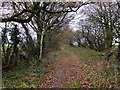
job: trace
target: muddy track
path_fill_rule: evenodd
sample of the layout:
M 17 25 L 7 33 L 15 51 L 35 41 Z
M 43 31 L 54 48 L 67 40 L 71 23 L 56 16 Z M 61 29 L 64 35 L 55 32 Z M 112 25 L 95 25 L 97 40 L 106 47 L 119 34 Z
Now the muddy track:
M 76 57 L 75 55 L 71 55 L 71 53 L 67 51 L 63 50 L 62 50 L 59 55 L 58 61 L 55 65 L 55 69 L 49 73 L 49 74 L 41 86 L 43 88 L 65 88 L 66 86 L 66 89 L 68 85 L 68 81 L 70 84 L 70 82 L 74 82 L 79 81 L 79 82 L 81 85 L 81 87 L 88 87 L 89 85 L 89 84 L 86 79 L 83 72 L 81 71 L 83 71 L 81 67 L 80 66 L 79 62 L 78 62 Z

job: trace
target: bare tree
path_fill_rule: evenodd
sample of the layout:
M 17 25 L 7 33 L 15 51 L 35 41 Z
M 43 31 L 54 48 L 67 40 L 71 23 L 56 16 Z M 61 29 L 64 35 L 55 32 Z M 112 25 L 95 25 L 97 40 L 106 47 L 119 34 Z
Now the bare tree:
M 11 5 L 11 7 L 10 8 L 12 13 L 10 13 L 4 14 L 3 12 L 3 16 L 6 18 L 2 18 L 2 22 L 10 22 L 12 21 L 16 22 L 21 23 L 27 34 L 27 37 L 28 35 L 30 39 L 31 38 L 27 31 L 28 30 L 24 24 L 23 23 L 27 23 L 31 24 L 30 23 L 33 25 L 29 25 L 33 28 L 37 34 L 37 44 L 40 48 L 40 52 L 39 59 L 40 61 L 42 57 L 43 47 L 44 33 L 45 35 L 46 30 L 49 30 L 54 27 L 54 29 L 57 29 L 64 21 L 64 19 L 68 12 L 76 12 L 81 6 L 89 4 L 89 3 L 85 2 L 87 3 L 78 3 L 80 4 L 76 6 L 76 3 L 71 3 L 73 2 L 69 3 L 65 2 L 66 3 L 58 2 L 59 3 L 55 2 L 23 2 L 25 3 L 21 2 L 17 3 L 13 2 L 9 3 L 3 3 L 3 7 L 5 7 L 9 5 Z
M 82 11 L 87 17 L 87 19 L 89 22 L 85 24 L 88 26 L 88 24 L 92 25 L 88 27 L 89 31 L 92 27 L 92 35 L 93 33 L 96 37 L 96 40 L 94 40 L 99 42 L 95 43 L 95 45 L 99 44 L 103 46 L 104 46 L 104 41 L 105 43 L 105 44 L 108 49 L 112 47 L 113 39 L 116 37 L 114 36 L 118 33 L 115 33 L 115 31 L 118 32 L 118 28 L 119 24 L 118 26 L 119 19 L 116 17 L 119 17 L 117 3 L 116 2 L 112 3 L 97 3 L 93 5 L 90 5 L 84 8 Z M 100 40 L 97 40 L 98 39 Z

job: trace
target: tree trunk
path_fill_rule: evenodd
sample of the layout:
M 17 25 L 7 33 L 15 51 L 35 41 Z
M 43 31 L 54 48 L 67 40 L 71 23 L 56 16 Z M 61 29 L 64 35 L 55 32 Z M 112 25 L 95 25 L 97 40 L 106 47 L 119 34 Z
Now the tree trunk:
M 0 36 L 0 73 L 1 71 L 0 76 L 0 85 L 2 85 L 2 59 L 1 50 L 1 46 L 2 42 L 1 33 Z
M 81 41 L 78 41 L 78 47 L 82 46 L 81 45 Z
M 41 60 L 42 59 L 43 49 L 43 43 L 45 30 L 44 27 L 41 33 L 41 37 L 40 46 L 40 53 L 39 60 Z M 41 61 L 39 61 L 39 62 L 40 62 Z
M 118 52 L 117 56 L 119 64 L 120 64 L 120 43 L 119 41 Z
M 29 35 L 29 31 L 28 28 L 24 25 L 26 24 L 21 23 L 21 24 L 23 27 L 27 36 L 27 39 L 28 37 L 30 41 L 33 42 L 33 40 L 30 34 Z

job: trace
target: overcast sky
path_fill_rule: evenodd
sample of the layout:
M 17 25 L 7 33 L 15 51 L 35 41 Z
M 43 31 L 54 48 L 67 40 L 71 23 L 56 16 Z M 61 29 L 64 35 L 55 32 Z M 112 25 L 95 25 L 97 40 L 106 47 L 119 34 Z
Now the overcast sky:
M 83 6 L 79 8 L 77 12 L 72 12 L 70 13 L 75 13 L 75 18 L 71 21 L 69 25 L 72 30 L 76 31 L 78 29 L 77 26 L 78 26 L 77 23 L 78 23 L 80 19 L 86 19 L 86 17 L 82 12 L 81 14 L 81 10 L 85 7 Z
M 81 9 L 85 7 L 83 6 L 80 8 L 79 8 L 77 12 L 72 12 L 69 14 L 75 14 L 75 18 L 69 23 L 70 28 L 75 31 L 76 29 L 77 31 L 77 23 L 79 20 L 80 19 L 85 19 L 86 18 L 85 15 L 84 15 L 79 11 L 83 10 Z M 0 34 L 2 31 L 1 27 L 5 27 L 5 24 L 4 23 L 0 23 Z M 2 13 L 2 9 L 0 9 L 1 15 Z M 8 11 L 9 10 L 4 11 L 7 13 Z

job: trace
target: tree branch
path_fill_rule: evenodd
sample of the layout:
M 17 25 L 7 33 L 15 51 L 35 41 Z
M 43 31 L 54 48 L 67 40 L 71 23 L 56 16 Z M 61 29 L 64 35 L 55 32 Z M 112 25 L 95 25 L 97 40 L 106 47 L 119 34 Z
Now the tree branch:
M 20 23 L 26 23 L 30 22 L 32 18 L 34 15 L 35 14 L 31 14 L 28 19 L 21 19 L 13 17 L 7 18 L 2 19 L 2 22 L 11 22 L 12 21 Z
M 82 4 L 78 6 L 79 7 L 75 10 L 72 9 L 68 10 L 62 10 L 54 12 L 52 12 L 46 9 L 47 8 L 43 8 L 41 9 L 48 13 L 54 14 L 64 12 L 62 13 L 69 12 L 75 12 L 82 6 L 89 4 L 95 3 L 96 2 L 92 2 L 88 3 L 90 2 L 86 2 Z
M 41 2 L 35 2 L 34 4 L 34 8 L 33 6 L 32 10 L 24 9 L 19 13 L 16 14 L 8 18 L 2 18 L 2 22 L 11 22 L 12 21 L 20 23 L 26 23 L 30 22 L 30 21 L 34 15 L 35 14 L 36 14 L 40 12 L 40 8 L 38 8 L 38 7 L 40 3 Z M 28 19 L 27 19 L 17 18 L 24 13 L 27 12 L 31 13 L 31 14 Z

